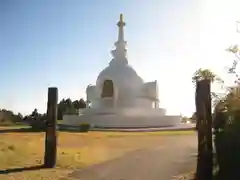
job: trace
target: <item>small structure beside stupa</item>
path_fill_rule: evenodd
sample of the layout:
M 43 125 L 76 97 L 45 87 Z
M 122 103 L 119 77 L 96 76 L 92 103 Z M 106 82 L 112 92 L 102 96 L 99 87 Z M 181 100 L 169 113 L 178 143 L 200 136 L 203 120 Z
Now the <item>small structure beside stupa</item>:
M 143 83 L 145 82 L 128 63 L 126 46 L 127 44 L 124 38 L 124 29 L 125 23 L 123 20 L 123 16 L 121 13 L 119 22 L 117 23 L 118 29 L 118 39 L 115 43 L 116 49 L 111 51 L 113 58 L 105 69 L 102 70 L 97 78 L 96 85 L 89 85 L 86 90 L 87 97 L 87 101 L 91 103 L 91 107 L 84 110 L 81 115 L 65 115 L 63 118 L 63 124 L 70 125 L 79 125 L 83 123 L 88 123 L 96 127 L 105 127 L 120 128 L 129 127 L 127 128 L 148 127 L 175 126 L 180 124 L 180 115 L 170 116 L 166 116 L 166 110 L 162 108 L 159 108 L 159 102 L 158 85 L 157 81 Z

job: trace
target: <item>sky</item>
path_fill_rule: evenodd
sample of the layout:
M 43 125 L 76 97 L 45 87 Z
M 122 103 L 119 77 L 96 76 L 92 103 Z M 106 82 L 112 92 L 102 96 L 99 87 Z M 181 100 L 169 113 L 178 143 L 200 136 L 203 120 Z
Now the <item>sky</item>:
M 25 114 L 30 113 L 35 107 L 41 112 L 46 112 L 47 98 L 47 87 L 59 87 L 59 99 L 66 98 L 78 99 L 85 98 L 85 89 L 88 84 L 95 84 L 98 75 L 102 69 L 106 67 L 112 58 L 110 52 L 114 48 L 113 44 L 117 39 L 117 23 L 119 19 L 119 14 L 123 13 L 126 24 L 125 31 L 125 37 L 128 44 L 128 59 L 129 63 L 145 81 L 151 81 L 158 80 L 159 90 L 160 106 L 167 108 L 169 114 L 179 113 L 190 116 L 195 110 L 194 95 L 195 91 L 190 78 L 197 68 L 209 68 L 228 82 L 232 80 L 226 73 L 226 67 L 231 65 L 234 57 L 225 51 L 230 45 L 239 43 L 240 35 L 236 30 L 236 21 L 240 19 L 240 1 L 236 0 L 151 0 L 123 0 L 119 1 L 101 0 L 0 0 L 0 75 L 1 79 L 0 96 L 0 109 L 8 109 Z

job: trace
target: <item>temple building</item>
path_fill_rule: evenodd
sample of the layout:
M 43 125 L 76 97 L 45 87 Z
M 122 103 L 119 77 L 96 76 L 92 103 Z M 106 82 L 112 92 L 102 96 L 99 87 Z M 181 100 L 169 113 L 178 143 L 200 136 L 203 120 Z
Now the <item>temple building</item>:
M 111 51 L 113 58 L 105 69 L 102 70 L 97 78 L 95 85 L 89 85 L 86 89 L 87 101 L 91 103 L 91 107 L 84 110 L 82 116 L 70 115 L 65 115 L 63 121 L 65 124 L 76 125 L 83 123 L 89 123 L 97 127 L 145 127 L 168 126 L 174 126 L 180 123 L 180 115 L 172 116 L 166 116 L 166 110 L 163 108 L 159 108 L 159 93 L 157 81 L 145 82 L 143 80 L 129 64 L 127 57 L 127 52 L 126 47 L 127 43 L 124 38 L 124 26 L 126 25 L 123 20 L 123 16 L 121 13 L 119 22 L 117 23 L 118 29 L 118 38 L 115 44 L 115 49 Z

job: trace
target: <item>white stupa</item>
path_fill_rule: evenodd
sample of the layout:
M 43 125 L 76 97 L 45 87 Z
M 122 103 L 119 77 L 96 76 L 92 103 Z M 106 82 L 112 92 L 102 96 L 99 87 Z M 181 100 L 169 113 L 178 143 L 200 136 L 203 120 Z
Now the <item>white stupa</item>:
M 119 127 L 129 127 L 127 128 L 147 127 L 175 126 L 180 124 L 180 115 L 172 116 L 167 116 L 164 108 L 159 108 L 158 89 L 157 81 L 144 83 L 144 81 L 128 63 L 126 55 L 127 52 L 126 47 L 126 42 L 124 39 L 124 29 L 125 23 L 123 20 L 123 16 L 121 13 L 118 25 L 118 41 L 115 43 L 116 49 L 112 51 L 113 58 L 105 69 L 101 71 L 97 78 L 96 85 L 89 85 L 86 90 L 87 100 L 91 102 L 91 107 L 84 110 L 81 115 L 65 115 L 63 118 L 63 124 L 70 125 L 79 125 L 83 123 L 89 123 L 96 127 L 110 127 L 114 128 Z

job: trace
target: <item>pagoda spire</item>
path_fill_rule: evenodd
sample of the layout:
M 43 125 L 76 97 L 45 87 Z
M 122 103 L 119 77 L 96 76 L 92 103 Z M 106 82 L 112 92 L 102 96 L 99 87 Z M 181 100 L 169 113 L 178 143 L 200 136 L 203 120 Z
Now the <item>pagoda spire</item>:
M 118 28 L 119 26 L 118 37 L 118 42 L 124 42 L 124 27 L 126 24 L 123 20 L 123 14 L 120 14 L 120 19 L 118 23 L 117 24 Z
M 124 39 L 124 27 L 126 24 L 123 20 L 123 14 L 120 14 L 120 19 L 118 23 L 117 22 L 118 30 L 118 39 L 115 43 L 115 45 L 116 49 L 111 51 L 113 58 L 114 58 L 111 63 L 115 62 L 119 63 L 128 64 L 128 62 L 126 56 L 126 52 L 127 52 L 126 48 L 126 44 L 127 44 L 125 40 Z

